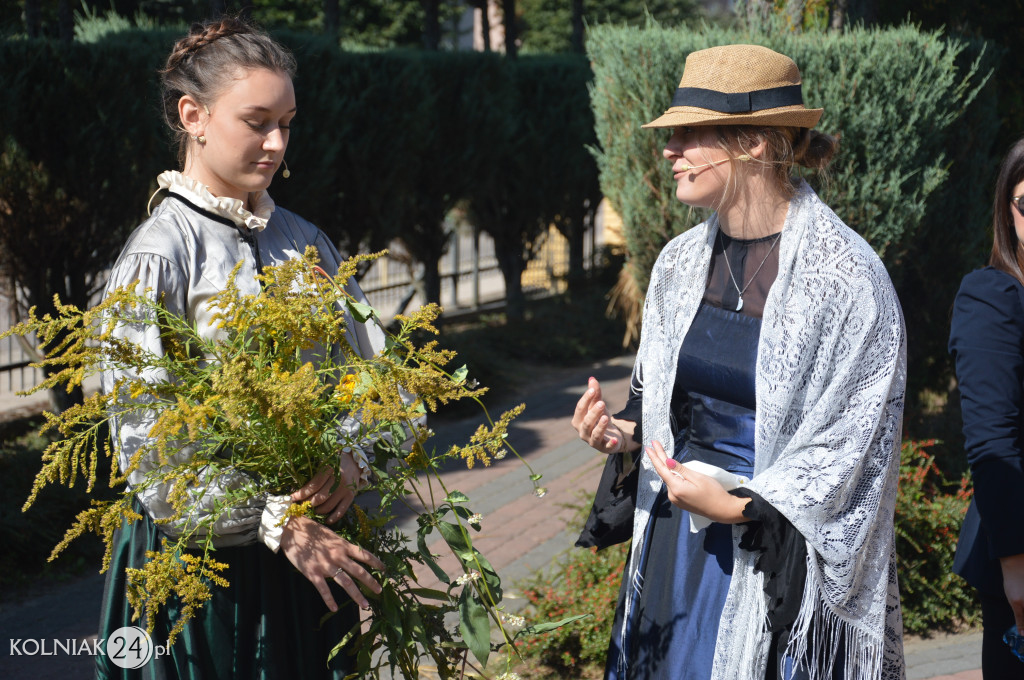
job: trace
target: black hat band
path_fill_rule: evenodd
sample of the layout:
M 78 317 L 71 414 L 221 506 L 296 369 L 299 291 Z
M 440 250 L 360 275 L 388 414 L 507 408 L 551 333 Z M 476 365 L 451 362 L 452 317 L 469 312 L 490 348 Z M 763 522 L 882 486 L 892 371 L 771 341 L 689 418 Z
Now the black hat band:
M 793 105 L 803 105 L 803 100 L 800 84 L 748 92 L 726 93 L 702 88 L 686 87 L 677 89 L 673 97 L 671 107 L 686 106 L 707 109 L 723 113 L 745 113 Z

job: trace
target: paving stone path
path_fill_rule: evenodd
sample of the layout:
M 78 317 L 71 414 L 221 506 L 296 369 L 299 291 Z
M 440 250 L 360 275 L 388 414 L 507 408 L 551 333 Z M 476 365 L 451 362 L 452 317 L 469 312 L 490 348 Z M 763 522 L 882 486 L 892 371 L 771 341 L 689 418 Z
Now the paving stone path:
M 527 408 L 510 430 L 509 440 L 543 479 L 541 483 L 549 492 L 542 498 L 534 497 L 527 471 L 512 456 L 487 467 L 468 470 L 453 465 L 444 475 L 445 487 L 462 491 L 471 498 L 470 509 L 483 515 L 482 530 L 473 540 L 502 575 L 508 597 L 516 598 L 514 585 L 550 566 L 553 560 L 573 546 L 579 527 L 570 525 L 579 503 L 578 493 L 596 489 L 603 461 L 577 438 L 568 421 L 590 374 L 600 379 L 612 409 L 620 406 L 626 392 L 633 357 L 624 356 L 587 367 L 550 370 L 532 380 L 521 396 Z M 0 662 L 0 678 L 7 680 L 61 680 L 92 677 L 92 658 L 86 655 L 11 656 L 10 641 L 18 639 L 95 640 L 102 576 L 91 575 L 51 588 L 25 601 L 0 604 L 0 643 L 4 647 Z M 908 680 L 980 680 L 980 632 L 907 641 Z M 439 443 L 464 441 L 475 430 L 478 418 L 437 424 Z M 509 599 L 510 610 L 523 605 L 523 600 Z M 451 572 L 454 564 L 441 563 Z M 495 416 L 502 409 L 492 408 Z

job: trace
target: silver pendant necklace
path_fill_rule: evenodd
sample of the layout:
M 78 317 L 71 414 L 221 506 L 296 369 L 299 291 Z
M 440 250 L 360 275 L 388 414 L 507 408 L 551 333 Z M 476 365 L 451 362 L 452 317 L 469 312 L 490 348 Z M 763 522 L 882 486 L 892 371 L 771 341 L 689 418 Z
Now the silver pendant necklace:
M 728 254 L 725 250 L 725 244 L 721 237 L 721 230 L 718 235 L 722 244 L 722 252 L 730 279 L 738 295 L 738 299 L 735 311 L 741 311 L 743 307 L 743 294 L 757 276 L 779 241 L 781 237 L 781 231 L 776 237 L 767 253 L 754 273 L 741 290 L 733 274 L 729 260 Z

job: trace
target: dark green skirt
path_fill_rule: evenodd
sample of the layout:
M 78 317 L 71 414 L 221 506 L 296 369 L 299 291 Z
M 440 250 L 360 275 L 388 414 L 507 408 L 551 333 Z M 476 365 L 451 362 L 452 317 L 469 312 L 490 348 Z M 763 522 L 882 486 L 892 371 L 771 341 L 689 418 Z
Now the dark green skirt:
M 97 679 L 118 678 L 137 680 L 203 679 L 272 680 L 279 678 L 325 678 L 340 680 L 354 668 L 354 657 L 341 652 L 327 668 L 328 652 L 359 622 L 358 608 L 340 587 L 329 581 L 340 612 L 319 623 L 328 610 L 313 585 L 293 567 L 281 551 L 276 555 L 263 544 L 217 549 L 215 558 L 230 565 L 224 574 L 231 584 L 226 588 L 212 586 L 212 597 L 184 629 L 171 648 L 134 671 L 117 667 L 108 656 L 97 655 Z M 132 610 L 125 597 L 125 568 L 143 566 L 146 550 L 159 550 L 162 534 L 136 502 L 136 509 L 144 518 L 116 533 L 111 564 L 107 574 L 98 637 L 106 640 L 120 627 L 137 625 L 144 627 L 144 621 L 131 622 Z M 158 615 L 152 636 L 153 646 L 166 645 L 167 636 L 178 615 L 178 608 L 172 603 Z

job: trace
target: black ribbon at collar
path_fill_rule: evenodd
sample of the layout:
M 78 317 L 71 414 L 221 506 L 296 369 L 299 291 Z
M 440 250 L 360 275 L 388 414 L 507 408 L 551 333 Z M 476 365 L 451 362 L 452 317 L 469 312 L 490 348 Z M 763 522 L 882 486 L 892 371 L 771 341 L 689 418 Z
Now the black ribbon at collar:
M 745 113 L 786 106 L 803 104 L 801 85 L 797 84 L 749 92 L 727 93 L 701 88 L 686 87 L 677 89 L 673 98 L 671 106 L 687 106 L 707 109 L 723 113 Z

